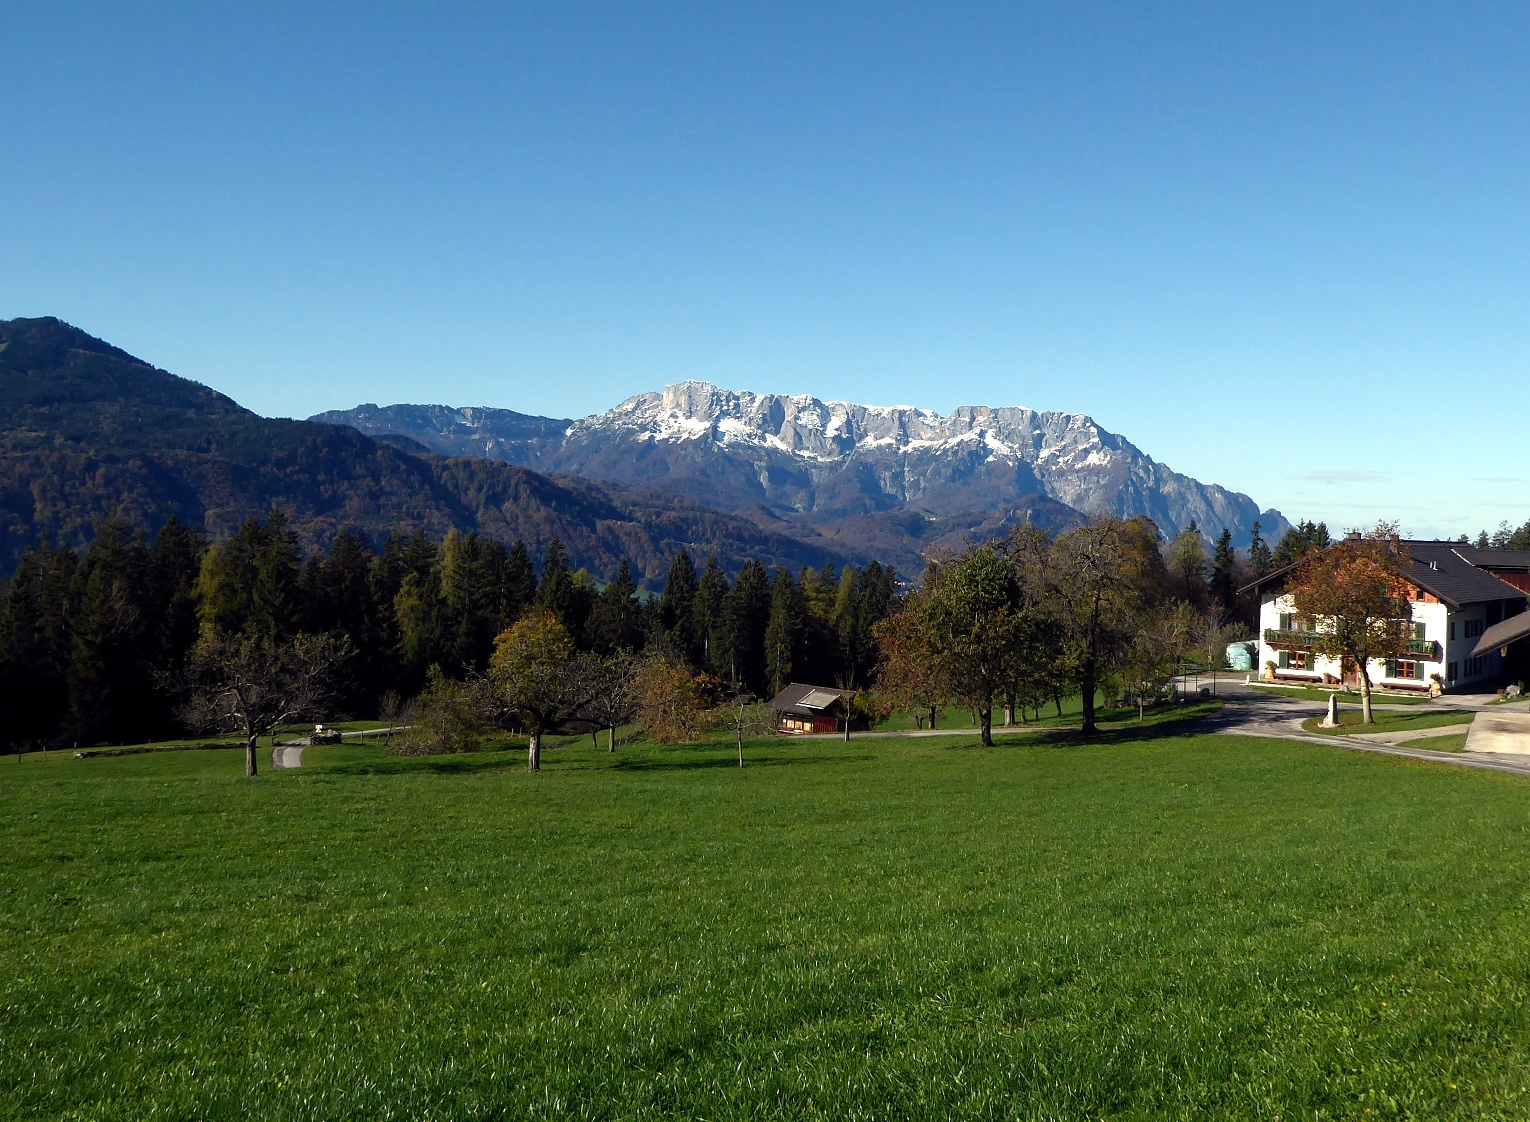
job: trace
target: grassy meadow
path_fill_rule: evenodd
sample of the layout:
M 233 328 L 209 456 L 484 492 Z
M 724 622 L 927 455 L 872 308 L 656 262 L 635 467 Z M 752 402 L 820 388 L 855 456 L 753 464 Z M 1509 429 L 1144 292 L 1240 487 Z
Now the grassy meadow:
M 985 751 L 972 736 L 755 742 L 741 772 L 727 743 L 592 751 L 587 739 L 548 751 L 542 775 L 527 775 L 520 751 L 400 760 L 367 745 L 308 750 L 305 768 L 245 781 L 234 749 L 78 761 L 56 754 L 0 762 L 0 1117 L 93 1119 L 884 1118 L 1524 1118 L 1530 1099 L 1530 781 L 1308 744 L 1188 734 L 1166 725 L 1114 731 L 1087 745 L 1060 731 L 1012 735 Z

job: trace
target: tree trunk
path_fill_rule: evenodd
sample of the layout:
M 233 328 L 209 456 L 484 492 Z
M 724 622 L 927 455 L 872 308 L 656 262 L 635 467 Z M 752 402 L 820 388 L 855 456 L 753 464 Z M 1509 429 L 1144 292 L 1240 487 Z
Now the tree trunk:
M 608 752 L 614 753 L 615 749 L 615 741 L 617 730 L 614 724 L 609 728 L 608 745 Z
M 540 771 L 540 733 L 534 732 L 529 735 L 528 746 L 528 770 L 533 772 Z
M 1096 670 L 1095 661 L 1091 658 L 1084 661 L 1080 681 L 1082 692 L 1081 700 L 1082 708 L 1082 718 L 1081 731 L 1087 734 L 1096 732 L 1095 703 Z
M 851 718 L 850 714 L 847 712 L 844 719 L 844 740 L 849 743 L 851 736 L 851 730 L 850 726 Z
M 1372 708 L 1372 698 L 1371 685 L 1368 674 L 1368 668 L 1365 662 L 1359 662 L 1359 677 L 1361 689 L 1362 711 L 1362 724 L 1367 725 L 1375 724 Z
M 934 730 L 936 726 L 936 707 L 932 704 L 929 708 L 929 729 Z
M 742 727 L 736 729 L 737 737 L 738 763 L 739 768 L 744 768 L 744 757 L 743 746 Z
M 250 734 L 246 739 L 245 767 L 247 777 L 255 777 L 257 773 L 257 740 L 258 734 Z
M 1003 713 L 1003 724 L 1006 728 L 1012 726 L 1015 722 L 1015 702 L 1014 693 L 1007 695 Z
M 980 709 L 981 733 L 981 742 L 984 747 L 993 747 L 992 728 L 992 708 L 991 704 Z

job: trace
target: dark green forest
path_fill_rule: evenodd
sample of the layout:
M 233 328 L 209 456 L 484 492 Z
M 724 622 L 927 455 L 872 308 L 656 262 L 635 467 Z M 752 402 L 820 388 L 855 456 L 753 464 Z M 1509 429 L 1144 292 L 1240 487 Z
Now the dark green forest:
M 341 669 L 335 715 L 372 716 L 388 692 L 408 697 L 420 690 L 432 665 L 454 678 L 486 666 L 496 636 L 533 607 L 554 613 L 581 649 L 603 654 L 624 650 L 656 652 L 727 684 L 763 696 L 776 683 L 793 678 L 864 685 L 873 671 L 872 627 L 889 612 L 897 593 L 895 573 L 882 565 L 806 568 L 797 572 L 749 559 L 732 580 L 714 556 L 698 567 L 683 549 L 670 565 L 660 595 L 642 595 L 625 559 L 605 584 L 573 565 L 556 537 L 538 558 L 519 540 L 509 546 L 471 531 L 433 540 L 423 531 L 383 537 L 376 547 L 354 529 L 337 533 L 327 552 L 306 557 L 287 518 L 277 511 L 265 519 L 250 519 L 220 545 L 173 518 L 152 537 L 119 519 L 100 523 L 83 552 L 66 545 L 36 547 L 21 555 L 0 611 L 0 705 L 8 716 L 0 734 L 5 749 L 131 742 L 174 736 L 186 731 L 178 713 L 180 673 L 199 637 L 244 635 L 275 646 L 304 633 L 343 636 L 353 653 Z

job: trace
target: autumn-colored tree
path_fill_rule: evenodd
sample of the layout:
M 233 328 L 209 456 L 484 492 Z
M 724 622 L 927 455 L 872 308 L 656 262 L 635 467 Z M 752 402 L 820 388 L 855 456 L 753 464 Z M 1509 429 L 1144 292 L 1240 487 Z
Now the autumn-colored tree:
M 928 657 L 921 621 L 921 591 L 915 591 L 907 597 L 902 608 L 874 625 L 873 632 L 878 653 L 878 690 L 891 704 L 915 717 L 921 729 L 926 715 L 934 728 L 937 711 L 947 694 L 938 666 Z
M 494 697 L 503 717 L 513 717 L 528 733 L 528 770 L 539 771 L 542 737 L 576 718 L 590 698 L 592 677 L 588 656 L 577 655 L 570 634 L 550 609 L 538 609 L 498 635 L 490 665 L 490 678 L 494 686 Z
M 638 665 L 635 680 L 638 722 L 652 741 L 671 744 L 693 742 L 703 728 L 704 700 L 701 684 L 681 662 L 654 655 Z
M 1405 576 L 1412 562 L 1394 524 L 1381 523 L 1364 536 L 1350 536 L 1305 556 L 1286 587 L 1297 614 L 1313 621 L 1313 651 L 1357 668 L 1361 691 L 1363 723 L 1374 724 L 1369 662 L 1398 658 L 1408 653 L 1412 607 L 1411 588 Z

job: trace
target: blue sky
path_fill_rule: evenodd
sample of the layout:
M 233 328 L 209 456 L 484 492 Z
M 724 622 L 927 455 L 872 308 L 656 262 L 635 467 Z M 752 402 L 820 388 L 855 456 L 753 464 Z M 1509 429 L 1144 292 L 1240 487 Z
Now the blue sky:
M 53 314 L 270 415 L 298 415 L 370 401 L 497 405 L 539 414 L 582 415 L 687 376 L 742 388 L 941 409 L 980 403 L 1087 412 L 1167 465 L 1338 527 L 1396 518 L 1412 533 L 1452 535 L 1530 517 L 1530 469 L 1525 463 L 1530 357 L 1530 8 L 1506 4 L 652 5 L 28 4 L 1 7 L 0 316 Z

